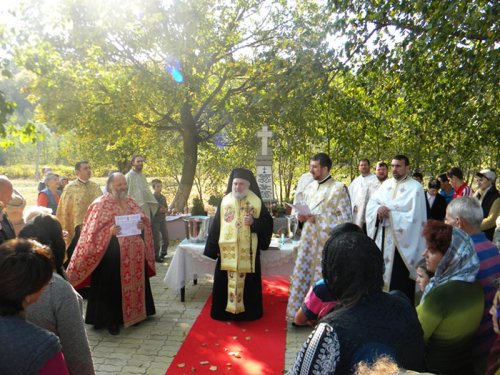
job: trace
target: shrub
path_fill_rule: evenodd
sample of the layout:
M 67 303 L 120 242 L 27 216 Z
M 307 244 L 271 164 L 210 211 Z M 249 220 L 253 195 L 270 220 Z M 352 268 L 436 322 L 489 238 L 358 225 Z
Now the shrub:
M 25 164 L 16 164 L 14 165 L 4 165 L 0 166 L 0 174 L 5 175 L 11 179 L 34 179 L 36 174 L 35 171 L 35 165 Z M 60 165 L 47 165 L 52 168 L 53 173 L 66 176 L 72 178 L 74 177 L 74 169 L 72 166 Z M 40 173 L 41 171 L 41 166 L 40 167 Z
M 207 214 L 204 208 L 203 202 L 199 197 L 195 197 L 192 202 L 193 204 L 191 211 L 191 215 L 195 216 L 202 215 L 202 216 Z
M 222 197 L 218 196 L 210 196 L 209 201 L 208 199 L 208 204 L 212 206 L 217 207 L 219 206 L 222 200 Z

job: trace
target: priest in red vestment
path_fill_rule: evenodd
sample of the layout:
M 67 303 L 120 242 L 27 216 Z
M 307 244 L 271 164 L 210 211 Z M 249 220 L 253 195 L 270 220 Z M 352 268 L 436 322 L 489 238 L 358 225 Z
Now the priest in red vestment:
M 81 288 L 90 284 L 90 289 L 86 314 L 86 324 L 92 324 L 97 328 L 107 327 L 111 334 L 118 334 L 122 324 L 127 327 L 144 320 L 155 313 L 149 278 L 155 275 L 155 259 L 150 221 L 133 198 L 127 195 L 127 183 L 124 175 L 117 172 L 108 177 L 106 194 L 98 198 L 90 205 L 84 220 L 81 235 L 67 270 L 68 279 L 75 288 Z M 121 228 L 115 224 L 115 216 L 141 214 L 141 219 L 137 226 L 141 231 L 141 235 L 120 236 Z

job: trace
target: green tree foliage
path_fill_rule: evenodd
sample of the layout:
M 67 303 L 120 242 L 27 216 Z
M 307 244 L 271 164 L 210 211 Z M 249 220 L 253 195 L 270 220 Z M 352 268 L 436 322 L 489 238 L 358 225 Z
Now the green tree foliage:
M 147 159 L 147 173 L 164 176 L 180 184 L 173 205 L 180 212 L 186 205 L 193 183 L 200 198 L 222 195 L 230 169 L 239 165 L 254 170 L 256 150 L 261 146 L 255 134 L 265 124 L 273 131 L 274 179 L 279 200 L 291 200 L 294 182 L 307 168 L 309 156 L 322 150 L 332 155 L 339 178 L 348 180 L 357 174 L 357 159 L 388 160 L 397 152 L 409 155 L 413 168 L 436 174 L 455 164 L 470 170 L 499 164 L 498 98 L 496 94 L 499 38 L 496 3 L 476 0 L 414 1 L 331 0 L 325 6 L 319 1 L 253 0 L 228 2 L 223 0 L 138 1 L 59 0 L 57 9 L 45 10 L 44 1 L 26 0 L 17 12 L 22 22 L 12 44 L 17 47 L 16 62 L 37 76 L 23 91 L 34 105 L 33 122 L 43 124 L 63 139 L 57 146 L 71 163 L 77 158 L 90 159 L 98 168 L 128 170 L 131 155 L 141 153 Z
M 191 190 L 198 161 L 198 146 L 211 141 L 228 126 L 234 123 L 235 114 L 246 104 L 242 94 L 255 89 L 256 77 L 263 77 L 255 61 L 275 44 L 280 30 L 286 28 L 287 17 L 286 7 L 277 2 L 262 1 L 177 1 L 172 3 L 150 0 L 124 3 L 87 1 L 67 1 L 58 25 L 64 32 L 42 35 L 37 43 L 23 50 L 18 56 L 24 66 L 38 75 L 32 91 L 39 101 L 41 120 L 56 124 L 61 131 L 71 132 L 88 154 L 124 167 L 131 153 L 138 152 L 148 153 L 149 143 L 161 134 L 168 133 L 165 148 L 171 147 L 183 156 L 180 184 L 174 203 L 178 209 L 184 207 Z M 176 82 L 170 74 L 174 67 L 183 77 L 183 82 Z
M 397 1 L 385 2 L 363 0 L 359 1 L 330 1 L 335 27 L 331 30 L 346 37 L 343 64 L 355 73 L 354 82 L 364 89 L 368 108 L 372 113 L 376 128 L 369 132 L 377 139 L 388 137 L 382 148 L 406 153 L 411 156 L 416 168 L 434 171 L 453 165 L 459 165 L 465 168 L 476 168 L 481 165 L 496 166 L 499 161 L 498 101 L 496 93 L 498 62 L 498 44 L 499 40 L 496 3 L 488 1 Z

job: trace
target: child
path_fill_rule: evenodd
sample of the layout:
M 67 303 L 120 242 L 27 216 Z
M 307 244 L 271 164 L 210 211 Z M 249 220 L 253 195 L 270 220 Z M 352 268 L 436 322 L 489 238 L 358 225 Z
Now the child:
M 152 221 L 153 238 L 154 242 L 155 256 L 156 262 L 162 263 L 167 253 L 168 246 L 169 242 L 168 232 L 166 226 L 165 215 L 168 214 L 168 208 L 165 196 L 161 194 L 162 188 L 162 183 L 159 179 L 155 179 L 152 181 L 152 185 L 154 192 L 154 196 L 160 206 L 157 212 Z
M 302 305 L 295 314 L 293 325 L 298 326 L 303 326 L 307 325 L 312 326 L 316 325 L 317 321 L 332 311 L 338 300 L 333 296 L 323 278 L 314 284 L 309 290 Z M 325 249 L 327 249 L 327 244 L 341 234 L 346 233 L 355 232 L 362 233 L 361 228 L 355 224 L 351 223 L 344 223 L 335 227 L 330 234 L 330 237 L 325 245 Z M 326 251 L 323 252 L 322 256 L 323 262 L 326 255 Z
M 307 325 L 314 326 L 316 322 L 331 311 L 338 301 L 333 297 L 323 279 L 321 279 L 312 286 L 309 290 L 302 305 L 298 310 L 295 316 L 293 324 L 297 326 Z
M 417 276 L 416 281 L 417 285 L 418 285 L 421 292 L 423 292 L 433 274 L 433 273 L 428 271 L 426 267 L 426 263 L 425 259 L 421 259 L 418 263 L 416 267 Z

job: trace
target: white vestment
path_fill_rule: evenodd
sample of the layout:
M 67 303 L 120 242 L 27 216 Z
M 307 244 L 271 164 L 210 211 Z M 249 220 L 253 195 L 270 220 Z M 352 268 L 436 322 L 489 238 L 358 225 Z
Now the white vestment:
M 303 204 L 305 201 L 304 191 L 310 183 L 314 181 L 314 179 L 311 173 L 309 172 L 305 172 L 307 173 L 302 174 L 299 179 L 297 185 L 293 202 L 294 205 L 299 204 Z M 294 209 L 292 209 L 291 215 L 297 215 L 297 211 Z
M 311 173 L 310 172 L 306 172 L 300 176 L 295 192 L 294 201 L 293 199 L 293 204 L 302 203 L 303 203 L 305 198 L 304 196 L 304 192 L 306 188 L 310 183 L 314 181 L 314 179 Z
M 369 188 L 371 184 L 376 180 L 378 180 L 375 174 L 370 174 L 366 176 L 360 175 L 353 180 L 349 186 L 349 192 L 353 213 L 353 223 L 354 223 L 361 227 L 365 221 L 365 213 L 366 205 L 369 199 L 370 190 Z
M 287 309 L 287 320 L 292 321 L 298 309 L 302 304 L 309 288 L 316 282 L 322 278 L 321 263 L 322 251 L 325 243 L 329 237 L 331 231 L 336 225 L 351 221 L 351 208 L 347 190 L 344 184 L 331 178 L 321 183 L 314 181 L 307 185 L 304 194 L 305 202 L 309 207 L 315 219 L 314 223 L 306 221 L 303 226 L 300 240 L 294 251 L 298 252 L 290 282 L 290 288 Z
M 400 181 L 392 178 L 385 181 L 373 194 L 366 207 L 366 221 L 367 233 L 370 238 L 375 238 L 378 247 L 383 250 L 385 267 L 384 282 L 384 290 L 388 290 L 390 285 L 396 247 L 409 272 L 412 279 L 416 279 L 416 265 L 421 258 L 425 247 L 425 241 L 422 235 L 422 229 L 426 222 L 426 208 L 424 191 L 420 183 L 407 176 Z M 389 209 L 389 218 L 384 219 L 377 229 L 377 209 L 383 205 Z M 382 247 L 382 232 L 386 238 Z

